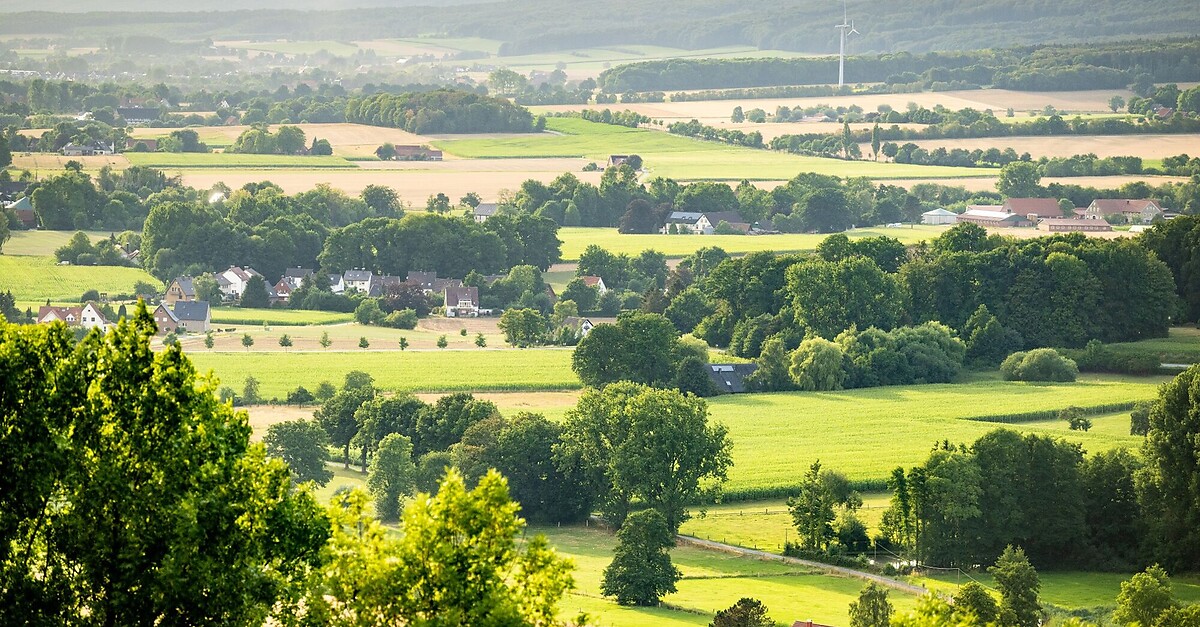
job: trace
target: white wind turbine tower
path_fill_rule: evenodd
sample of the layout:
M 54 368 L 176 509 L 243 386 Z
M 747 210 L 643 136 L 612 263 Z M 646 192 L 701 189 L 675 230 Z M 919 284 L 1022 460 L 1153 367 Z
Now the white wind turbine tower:
M 847 16 L 846 1 L 843 1 L 844 16 L 842 24 L 835 26 L 840 32 L 839 63 L 839 88 L 844 86 L 845 43 L 848 35 L 859 34 L 854 27 L 853 22 L 848 21 Z

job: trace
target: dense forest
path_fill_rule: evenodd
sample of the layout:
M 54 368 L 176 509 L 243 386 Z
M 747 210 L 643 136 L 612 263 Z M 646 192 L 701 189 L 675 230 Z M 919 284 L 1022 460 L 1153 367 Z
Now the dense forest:
M 977 50 L 978 43 L 968 52 L 913 54 L 903 52 L 879 55 L 850 56 L 846 62 L 846 75 L 854 83 L 884 83 L 934 89 L 990 86 L 1024 90 L 1122 89 L 1146 73 L 1156 82 L 1200 80 L 1200 40 L 1077 46 L 1052 45 L 994 50 Z M 749 59 L 674 59 L 621 65 L 603 72 L 597 81 L 607 92 L 764 87 L 786 85 L 828 84 L 837 73 L 837 57 L 787 59 L 777 58 Z
M 348 40 L 413 36 L 432 33 L 456 37 L 471 36 L 502 40 L 501 54 L 523 54 L 625 44 L 651 44 L 693 49 L 735 45 L 831 54 L 837 49 L 836 12 L 829 3 L 772 1 L 750 5 L 732 0 L 680 1 L 650 4 L 626 0 L 604 3 L 573 3 L 568 11 L 554 0 L 528 0 L 434 7 L 398 7 L 395 0 L 378 0 L 390 7 L 363 9 L 364 2 L 320 6 L 337 10 L 310 12 L 292 10 L 174 13 L 165 12 L 52 14 L 44 11 L 65 5 L 61 2 L 47 4 L 24 0 L 6 3 L 10 10 L 38 11 L 12 14 L 0 25 L 0 34 L 102 37 L 118 32 L 149 30 L 169 39 L 238 38 L 312 40 Z M 914 52 L 1152 36 L 1190 35 L 1200 31 L 1200 19 L 1191 0 L 1169 0 L 1151 5 L 1130 0 L 1069 0 L 1053 3 L 1025 0 L 998 5 L 980 0 L 940 0 L 919 4 L 893 3 L 884 11 L 868 0 L 849 0 L 848 13 L 862 35 L 851 41 L 856 52 L 908 50 Z M 310 0 L 290 8 L 316 8 Z M 193 10 L 219 8 L 202 5 L 188 5 Z M 269 5 L 264 1 L 249 6 Z

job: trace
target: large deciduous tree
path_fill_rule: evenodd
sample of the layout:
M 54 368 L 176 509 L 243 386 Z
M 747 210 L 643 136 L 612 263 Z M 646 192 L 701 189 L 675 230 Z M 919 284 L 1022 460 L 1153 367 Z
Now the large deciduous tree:
M 268 458 L 261 445 L 250 445 L 248 418 L 215 398 L 215 381 L 198 374 L 176 345 L 156 354 L 151 349 L 156 324 L 141 304 L 134 315 L 106 335 L 93 331 L 74 348 L 66 327 L 0 327 L 0 482 L 0 624 L 260 624 L 299 594 L 301 581 L 318 562 L 319 551 L 329 534 L 329 522 L 306 491 L 294 491 L 284 462 Z
M 873 326 L 886 330 L 895 326 L 900 320 L 902 304 L 899 285 L 895 276 L 886 273 L 872 260 L 862 257 L 854 257 L 835 262 L 816 259 L 793 265 L 787 271 L 787 293 L 792 297 L 796 323 L 827 339 L 831 339 L 852 325 L 863 329 Z
M 612 524 L 620 526 L 637 503 L 660 510 L 673 533 L 687 518 L 686 505 L 722 483 L 731 464 L 730 445 L 724 425 L 708 423 L 706 402 L 693 396 L 685 396 L 674 390 L 661 390 L 621 381 L 600 390 L 586 390 L 575 408 L 568 412 L 559 458 L 566 464 L 575 464 L 587 470 L 600 498 L 602 511 Z
M 871 581 L 860 593 L 858 600 L 850 603 L 849 609 L 850 627 L 889 627 L 893 609 L 891 604 L 888 600 L 888 590 Z
M 1200 450 L 1196 440 L 1200 425 L 1200 366 L 1193 366 L 1164 386 L 1150 412 L 1150 427 L 1141 453 L 1146 465 L 1137 475 L 1138 498 L 1145 512 L 1150 546 L 1154 557 L 1169 567 L 1189 567 L 1200 562 Z
M 625 525 L 617 532 L 617 546 L 614 550 L 614 559 L 604 571 L 601 586 L 602 593 L 606 596 L 613 596 L 620 605 L 652 606 L 657 604 L 663 595 L 676 591 L 675 583 L 682 577 L 682 573 L 672 564 L 668 550 L 675 545 L 674 535 L 663 515 L 655 509 L 646 509 L 629 515 Z
M 268 429 L 263 441 L 269 455 L 282 459 L 289 467 L 297 482 L 312 481 L 321 486 L 326 485 L 333 477 L 333 473 L 325 466 L 329 458 L 328 445 L 329 441 L 328 436 L 316 420 L 296 420 L 273 424 Z
M 386 436 L 379 442 L 374 461 L 368 475 L 368 487 L 374 498 L 377 515 L 383 520 L 392 521 L 398 518 L 400 511 L 400 497 L 414 493 L 416 471 L 412 455 L 412 445 L 409 438 L 396 432 Z

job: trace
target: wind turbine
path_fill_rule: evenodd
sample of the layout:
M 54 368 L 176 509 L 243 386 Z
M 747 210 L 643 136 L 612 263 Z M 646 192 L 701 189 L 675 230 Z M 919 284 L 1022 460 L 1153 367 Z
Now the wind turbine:
M 860 33 L 854 27 L 853 22 L 848 21 L 847 16 L 846 1 L 843 1 L 844 16 L 842 23 L 834 27 L 840 31 L 839 64 L 839 88 L 844 86 L 845 45 L 847 36 Z

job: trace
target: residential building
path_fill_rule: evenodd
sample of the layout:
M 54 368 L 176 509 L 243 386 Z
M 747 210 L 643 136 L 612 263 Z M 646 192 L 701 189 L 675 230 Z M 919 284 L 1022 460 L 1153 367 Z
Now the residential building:
M 1040 221 L 1037 226 L 1038 230 L 1050 232 L 1104 232 L 1113 231 L 1112 227 L 1107 221 L 1087 219 L 1083 220 L 1068 218 L 1049 218 Z
M 157 108 L 141 107 L 118 107 L 115 112 L 126 121 L 127 124 L 144 124 L 156 121 L 161 117 L 161 110 Z
M 345 291 L 353 290 L 365 294 L 370 294 L 375 277 L 371 271 L 363 270 L 350 270 L 345 272 L 343 276 Z
M 21 222 L 23 227 L 27 229 L 37 228 L 38 224 L 37 216 L 33 208 L 30 197 L 26 196 L 5 205 L 5 209 L 12 210 L 17 219 Z
M 304 268 L 298 267 L 289 268 L 285 270 L 280 280 L 288 284 L 292 290 L 300 289 L 305 279 L 314 275 L 313 269 Z
M 168 287 L 163 298 L 164 303 L 169 306 L 174 306 L 176 302 L 183 301 L 193 301 L 197 298 L 194 286 L 193 278 L 188 276 L 180 276 L 173 280 Z
M 329 286 L 331 293 L 338 294 L 344 293 L 346 288 L 343 275 L 339 274 L 330 274 L 328 276 Z
M 148 151 L 153 152 L 158 151 L 158 139 L 148 138 L 127 138 L 125 149 L 127 151 L 134 151 L 137 147 L 138 143 L 144 145 Z
M 422 289 L 428 293 L 434 289 L 434 283 L 438 280 L 436 271 L 429 272 L 413 271 L 408 271 L 405 283 L 410 286 Z
M 600 296 L 605 294 L 608 290 L 602 278 L 598 276 L 584 276 L 579 277 L 587 286 L 595 288 Z
M 160 303 L 152 314 L 158 329 L 159 334 L 164 335 L 176 331 L 179 325 L 178 319 L 173 311 L 167 307 L 166 303 Z
M 92 302 L 88 302 L 82 307 L 79 320 L 79 325 L 85 329 L 99 328 L 102 331 L 106 330 L 111 324 L 100 310 L 96 304 Z
M 574 330 L 577 337 L 581 339 L 589 335 L 594 326 L 590 319 L 583 317 L 569 316 L 563 319 L 562 328 L 569 328 Z
M 931 225 L 938 225 L 953 224 L 957 222 L 958 214 L 941 208 L 938 208 L 922 213 L 922 224 Z
M 175 304 L 173 312 L 177 320 L 178 327 L 191 333 L 207 333 L 211 327 L 211 310 L 208 301 L 180 301 Z
M 241 298 L 251 278 L 256 277 L 263 278 L 260 273 L 249 267 L 244 267 L 230 266 L 229 269 L 217 275 L 218 283 L 223 294 L 228 298 L 234 299 Z
M 1041 219 L 1052 218 L 1063 218 L 1064 214 L 1057 199 L 1049 198 L 1008 198 L 1000 209 L 1004 211 L 1026 217 L 1032 224 Z
M 498 203 L 481 203 L 473 209 L 474 220 L 478 223 L 484 223 L 489 218 L 496 214 L 498 207 Z
M 478 317 L 480 313 L 479 302 L 479 293 L 477 287 L 450 287 L 445 290 L 444 309 L 446 317 Z
M 271 289 L 272 302 L 287 303 L 290 301 L 291 293 L 294 291 L 291 284 L 286 280 L 281 278 Z
M 629 155 L 610 155 L 608 162 L 608 167 L 618 167 L 625 164 L 629 160 Z
M 709 224 L 702 213 L 674 211 L 669 214 L 660 232 L 666 234 L 670 232 L 670 226 L 675 226 L 676 231 L 680 233 L 685 233 L 700 234 L 713 229 L 713 225 Z
M 54 322 L 62 322 L 68 326 L 78 326 L 81 316 L 82 307 L 40 306 L 37 317 L 37 323 L 42 324 L 48 324 Z
M 1102 220 L 1114 215 L 1123 218 L 1125 222 L 1133 224 L 1151 224 L 1155 218 L 1163 216 L 1164 210 L 1160 205 L 1153 200 L 1145 199 L 1141 200 L 1119 199 L 1095 199 L 1086 209 L 1084 215 L 1086 219 Z
M 705 221 L 712 226 L 713 232 L 704 234 L 710 234 L 715 233 L 716 229 L 723 221 L 735 229 L 744 233 L 750 231 L 751 225 L 736 212 L 730 211 L 728 212 L 709 212 L 704 214 Z
M 707 364 L 706 370 L 712 383 L 717 390 L 724 393 L 741 393 L 746 391 L 745 378 L 754 372 L 758 368 L 754 363 L 748 364 Z

